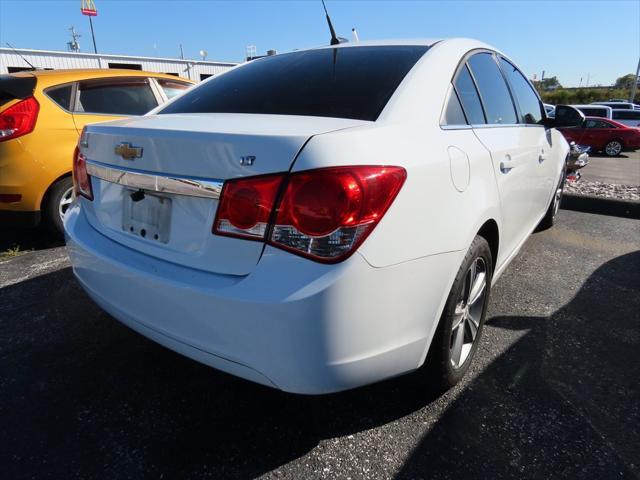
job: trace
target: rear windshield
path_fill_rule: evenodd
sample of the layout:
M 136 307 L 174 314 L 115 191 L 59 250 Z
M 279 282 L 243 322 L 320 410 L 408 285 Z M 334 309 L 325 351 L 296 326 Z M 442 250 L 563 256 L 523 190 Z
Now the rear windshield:
M 377 118 L 402 80 L 429 47 L 423 46 L 364 46 L 360 47 L 330 48 L 289 53 L 259 59 L 222 75 L 191 91 L 161 110 L 160 114 L 189 113 L 242 113 L 296 115 L 347 118 L 373 121 Z

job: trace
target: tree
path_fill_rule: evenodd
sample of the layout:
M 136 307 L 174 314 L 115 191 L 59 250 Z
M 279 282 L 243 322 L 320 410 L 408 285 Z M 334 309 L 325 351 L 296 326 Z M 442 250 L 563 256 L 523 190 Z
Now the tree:
M 542 91 L 550 91 L 555 90 L 562 87 L 556 76 L 552 76 L 554 77 L 545 78 L 541 80 L 534 82 L 535 86 Z
M 634 83 L 634 81 L 637 81 L 636 77 L 637 76 L 632 73 L 623 76 L 616 79 L 615 84 L 615 88 L 630 89 L 631 89 Z

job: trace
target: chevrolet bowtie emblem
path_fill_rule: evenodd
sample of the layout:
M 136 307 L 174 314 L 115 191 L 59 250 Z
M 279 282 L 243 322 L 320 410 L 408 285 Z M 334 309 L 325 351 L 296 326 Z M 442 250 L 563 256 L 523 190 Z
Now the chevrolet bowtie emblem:
M 132 144 L 127 142 L 123 142 L 116 145 L 115 150 L 115 154 L 120 156 L 126 160 L 132 160 L 136 158 L 141 158 L 143 153 L 143 147 L 138 147 L 132 146 Z

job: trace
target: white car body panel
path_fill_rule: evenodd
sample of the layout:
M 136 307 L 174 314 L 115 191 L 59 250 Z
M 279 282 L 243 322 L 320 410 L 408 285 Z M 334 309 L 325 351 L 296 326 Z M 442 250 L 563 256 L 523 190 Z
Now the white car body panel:
M 484 226 L 496 227 L 497 236 L 494 283 L 545 214 L 563 172 L 568 146 L 561 134 L 538 125 L 517 125 L 453 128 L 440 125 L 454 72 L 467 53 L 480 48 L 498 52 L 486 44 L 468 39 L 345 43 L 336 48 L 355 48 L 368 45 L 432 45 L 403 79 L 375 121 L 302 116 L 242 114 L 156 114 L 161 108 L 144 117 L 89 126 L 86 146 L 79 147 L 90 164 L 153 175 L 222 182 L 241 177 L 338 166 L 363 165 L 402 166 L 408 177 L 388 211 L 354 254 L 338 264 L 321 264 L 260 242 L 211 234 L 218 199 L 172 195 L 171 230 L 166 243 L 150 241 L 123 230 L 123 201 L 132 190 L 114 182 L 92 178 L 94 201 L 79 198 L 65 216 L 66 236 L 74 272 L 85 290 L 102 308 L 133 329 L 178 352 L 229 373 L 290 392 L 317 394 L 344 390 L 416 370 L 424 362 L 454 278 L 473 239 Z M 144 154 L 132 162 L 114 154 L 114 146 L 122 141 L 143 148 Z M 254 155 L 259 159 L 252 165 L 240 165 L 239 158 Z M 509 156 L 512 168 L 506 173 L 500 165 Z M 196 93 L 209 80 L 189 90 Z

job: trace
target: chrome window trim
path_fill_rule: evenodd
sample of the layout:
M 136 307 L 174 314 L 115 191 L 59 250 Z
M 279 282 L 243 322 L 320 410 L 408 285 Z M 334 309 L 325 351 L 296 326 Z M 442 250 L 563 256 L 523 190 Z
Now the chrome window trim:
M 441 130 L 466 130 L 474 128 L 470 125 L 463 124 L 461 125 L 440 125 Z
M 87 165 L 87 173 L 92 176 L 108 182 L 146 191 L 213 199 L 219 199 L 224 182 L 218 179 L 206 180 L 187 177 L 157 175 L 102 165 L 88 160 Z
M 473 123 L 472 128 L 488 128 L 511 127 L 521 127 L 532 128 L 530 127 L 544 128 L 544 126 L 543 125 L 535 124 L 517 124 L 509 123 L 507 124 L 474 124 Z

